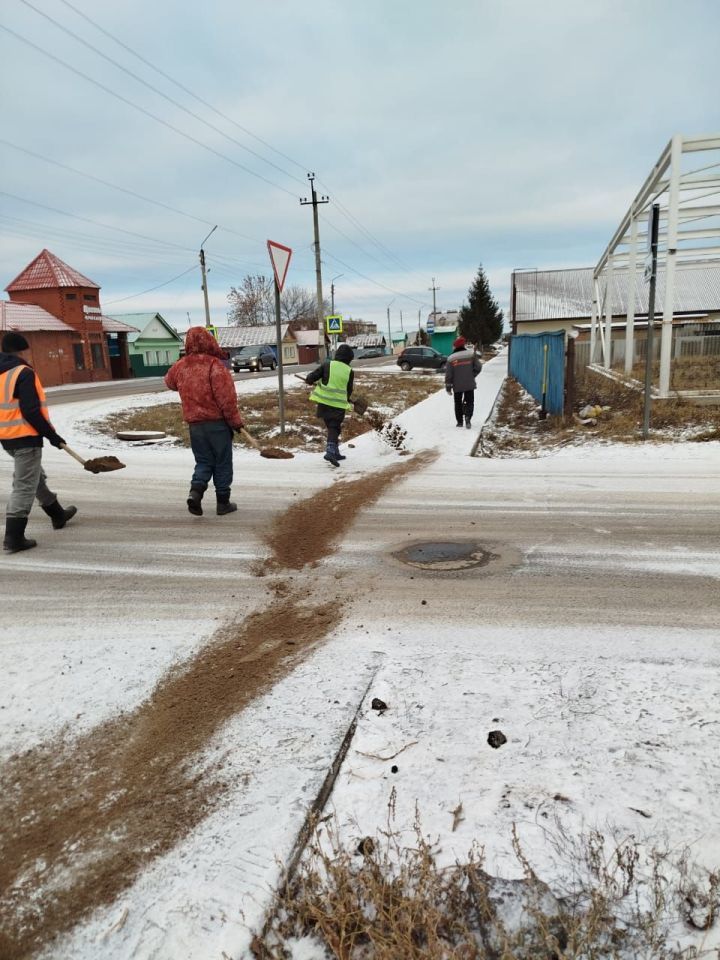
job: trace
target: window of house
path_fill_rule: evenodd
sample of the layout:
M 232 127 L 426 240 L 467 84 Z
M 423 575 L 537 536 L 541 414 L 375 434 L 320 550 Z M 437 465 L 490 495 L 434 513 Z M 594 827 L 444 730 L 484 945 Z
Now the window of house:
M 92 364 L 94 368 L 101 369 L 105 367 L 103 348 L 101 343 L 91 343 L 91 348 Z
M 66 295 L 66 299 L 69 300 L 76 300 L 78 296 L 74 293 L 67 293 Z
M 165 363 L 170 365 L 171 361 L 171 355 L 169 350 L 165 350 Z
M 286 359 L 292 359 L 293 355 L 293 346 L 283 346 L 283 357 Z
M 93 294 L 84 294 L 83 297 L 84 301 L 95 302 L 97 301 L 97 296 Z
M 73 353 L 75 368 L 77 370 L 84 370 L 85 368 L 84 348 L 82 343 L 73 343 Z

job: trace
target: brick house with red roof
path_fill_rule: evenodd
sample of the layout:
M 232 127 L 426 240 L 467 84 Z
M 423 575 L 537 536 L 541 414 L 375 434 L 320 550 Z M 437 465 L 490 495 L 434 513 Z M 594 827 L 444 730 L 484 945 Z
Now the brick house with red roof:
M 100 287 L 45 248 L 6 288 L 10 301 L 0 301 L 0 330 L 14 330 L 23 334 L 30 344 L 30 361 L 45 386 L 126 378 L 131 376 L 126 336 L 136 328 L 102 315 L 99 296 Z

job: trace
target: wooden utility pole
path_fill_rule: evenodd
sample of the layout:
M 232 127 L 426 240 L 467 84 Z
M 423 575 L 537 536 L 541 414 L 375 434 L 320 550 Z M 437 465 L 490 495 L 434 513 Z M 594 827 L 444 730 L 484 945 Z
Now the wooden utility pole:
M 216 224 L 201 243 L 199 255 L 202 278 L 202 287 L 204 298 L 204 303 L 206 323 L 206 328 L 211 326 L 206 270 L 206 265 L 204 249 L 204 244 L 217 228 Z
M 318 204 L 329 203 L 329 197 L 325 196 L 318 197 L 314 186 L 315 174 L 309 172 L 307 176 L 311 186 L 311 201 L 304 197 L 300 201 L 300 205 L 312 205 L 313 209 L 314 240 L 315 256 L 316 280 L 318 335 L 318 358 L 320 362 L 325 359 L 325 326 L 323 300 L 319 231 Z
M 432 284 L 431 288 L 427 288 L 432 291 L 433 297 L 433 319 L 436 315 L 436 291 L 440 289 L 435 283 L 436 278 L 434 276 L 432 279 Z

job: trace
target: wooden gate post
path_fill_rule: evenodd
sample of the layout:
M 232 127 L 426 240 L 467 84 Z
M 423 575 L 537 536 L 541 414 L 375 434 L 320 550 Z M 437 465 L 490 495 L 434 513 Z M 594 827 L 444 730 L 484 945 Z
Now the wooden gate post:
M 575 354 L 575 338 L 568 335 L 567 339 L 564 405 L 564 417 L 571 417 L 576 398 Z

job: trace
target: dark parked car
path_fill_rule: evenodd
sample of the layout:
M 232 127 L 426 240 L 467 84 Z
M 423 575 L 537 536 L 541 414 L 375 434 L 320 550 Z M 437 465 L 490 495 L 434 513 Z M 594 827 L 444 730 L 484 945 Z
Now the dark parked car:
M 434 369 L 439 370 L 444 368 L 448 358 L 431 347 L 410 347 L 403 350 L 397 359 L 397 364 L 404 370 L 410 370 L 416 367 L 428 369 Z
M 269 345 L 255 345 L 243 347 L 232 359 L 232 366 L 234 373 L 244 369 L 255 371 L 265 368 L 275 370 L 277 363 L 274 350 Z
M 385 353 L 384 349 L 379 346 L 375 347 L 367 347 L 355 349 L 355 359 L 383 357 Z

